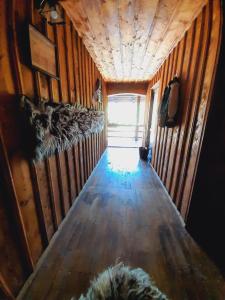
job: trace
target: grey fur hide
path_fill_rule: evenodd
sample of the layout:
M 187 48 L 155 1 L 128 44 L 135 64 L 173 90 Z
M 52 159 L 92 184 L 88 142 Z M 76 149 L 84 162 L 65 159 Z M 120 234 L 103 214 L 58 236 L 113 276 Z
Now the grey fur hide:
M 81 295 L 80 300 L 148 300 L 168 300 L 168 298 L 156 287 L 154 283 L 150 278 L 148 274 L 140 268 L 132 269 L 120 263 L 113 267 L 109 268 L 102 273 L 95 279 L 92 282 L 90 287 L 87 292 L 86 296 Z M 75 298 L 70 299 L 75 300 Z
M 86 108 L 78 104 L 71 105 L 71 104 L 56 103 L 52 102 L 47 102 L 42 99 L 38 100 L 38 104 L 34 104 L 30 99 L 25 96 L 22 96 L 21 101 L 21 107 L 24 113 L 26 120 L 26 125 L 28 124 L 33 142 L 31 153 L 32 158 L 36 161 L 69 148 L 83 138 L 90 136 L 93 133 L 98 133 L 102 131 L 104 127 L 104 112 L 95 110 L 90 108 Z

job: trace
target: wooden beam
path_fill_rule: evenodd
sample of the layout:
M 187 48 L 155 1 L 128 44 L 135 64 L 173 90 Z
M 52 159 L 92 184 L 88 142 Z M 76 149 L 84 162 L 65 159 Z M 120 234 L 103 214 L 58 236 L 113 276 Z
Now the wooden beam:
M 2 291 L 4 297 L 6 297 L 3 299 L 11 300 L 15 300 L 15 298 L 13 294 L 5 281 L 5 280 L 2 275 L 0 271 L 0 295 Z
M 111 95 L 123 93 L 132 93 L 137 94 L 146 95 L 148 86 L 148 81 L 144 81 L 140 82 L 108 82 L 106 83 L 106 87 L 107 95 Z
M 136 118 L 136 122 L 135 137 L 135 141 L 138 141 L 139 123 L 139 119 L 140 109 L 140 96 L 137 96 L 137 105 Z
M 15 218 L 15 222 L 17 223 L 18 233 L 20 238 L 21 248 L 23 252 L 25 260 L 27 270 L 26 270 L 28 274 L 33 271 L 34 268 L 34 264 L 31 253 L 27 237 L 27 235 L 22 216 L 20 209 L 20 206 L 18 198 L 16 192 L 10 168 L 8 157 L 6 150 L 2 133 L 1 126 L 0 127 L 0 166 L 3 171 L 5 182 L 7 183 L 6 186 L 12 202 L 12 209 L 14 210 Z

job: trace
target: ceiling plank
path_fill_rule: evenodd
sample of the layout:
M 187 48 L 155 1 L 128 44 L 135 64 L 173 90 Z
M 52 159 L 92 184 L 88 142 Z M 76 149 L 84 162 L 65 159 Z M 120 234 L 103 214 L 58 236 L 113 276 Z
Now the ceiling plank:
M 110 50 L 112 53 L 114 64 L 116 76 L 116 78 L 123 78 L 123 65 L 122 67 L 123 58 L 121 52 L 121 48 L 120 50 L 121 45 L 120 41 L 121 41 L 120 33 L 119 20 L 119 15 L 117 2 L 114 0 L 109 0 L 102 3 L 102 8 L 101 6 L 103 21 L 106 29 L 107 29 L 110 47 Z M 105 78 L 106 80 L 111 78 L 112 77 L 108 78 Z M 102 0 L 98 0 L 99 2 Z
M 121 41 L 121 48 L 123 60 L 123 76 L 124 77 L 119 80 L 129 80 L 130 72 L 131 74 L 132 57 L 134 38 L 135 33 L 134 28 L 134 0 L 119 0 L 118 3 L 119 18 L 119 22 Z
M 146 51 L 144 56 L 142 59 L 142 66 L 140 74 L 139 72 L 139 76 L 141 75 L 146 78 L 149 78 L 150 74 L 149 70 L 151 66 L 151 63 L 154 59 L 155 54 L 156 56 L 156 52 L 160 44 L 163 43 L 163 38 L 166 33 L 167 27 L 168 29 L 168 24 L 171 22 L 175 12 L 181 0 L 160 0 L 155 14 L 154 21 L 154 25 L 152 29 L 152 31 L 146 44 Z
M 154 23 L 154 16 L 155 16 L 159 0 L 150 1 L 146 0 L 136 0 L 135 5 L 135 21 L 134 25 L 135 29 L 135 37 L 133 53 L 132 66 L 131 80 L 142 78 L 142 75 L 138 75 L 142 73 L 142 62 L 145 55 L 147 42 L 150 38 Z M 148 14 L 145 13 L 148 12 Z
M 171 51 L 181 39 L 184 34 L 190 27 L 194 19 L 200 12 L 202 8 L 206 3 L 208 1 L 200 0 L 191 1 L 189 0 L 179 0 L 175 5 L 174 10 L 168 23 L 165 32 L 162 34 L 161 39 L 156 48 L 151 58 L 144 73 L 148 77 L 155 73 L 168 55 Z M 151 40 L 154 40 L 153 36 Z M 155 34 L 157 37 L 157 32 Z M 150 58 L 150 54 L 148 57 Z
M 99 64 L 100 64 L 105 67 L 107 73 L 106 77 L 112 77 L 116 76 L 115 71 L 114 65 L 113 58 L 109 41 L 108 33 L 103 22 L 103 18 L 102 14 L 101 5 L 97 0 L 93 1 L 87 0 L 82 0 L 83 8 L 86 12 L 93 36 L 97 37 L 93 41 L 93 43 L 98 50 L 101 55 L 99 58 Z
M 107 81 L 138 81 L 149 80 L 154 74 L 169 54 L 172 49 L 180 41 L 186 30 L 188 30 L 194 19 L 200 12 L 207 0 L 112 0 L 61 0 L 60 2 L 72 20 L 75 27 L 96 64 L 103 77 Z

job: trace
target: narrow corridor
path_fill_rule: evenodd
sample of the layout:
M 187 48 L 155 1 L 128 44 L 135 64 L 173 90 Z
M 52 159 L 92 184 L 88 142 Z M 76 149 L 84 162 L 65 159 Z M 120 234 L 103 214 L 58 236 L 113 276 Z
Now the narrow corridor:
M 133 267 L 140 267 L 149 273 L 160 289 L 168 295 L 169 299 L 178 300 L 197 300 L 224 299 L 224 282 L 217 269 L 195 243 L 186 231 L 166 192 L 151 167 L 144 162 L 139 161 L 138 149 L 108 148 L 89 179 L 47 252 L 41 260 L 36 271 L 23 290 L 19 298 L 25 300 L 69 300 L 73 294 L 78 298 L 80 293 L 85 291 L 89 285 L 89 281 L 108 266 L 119 260 Z

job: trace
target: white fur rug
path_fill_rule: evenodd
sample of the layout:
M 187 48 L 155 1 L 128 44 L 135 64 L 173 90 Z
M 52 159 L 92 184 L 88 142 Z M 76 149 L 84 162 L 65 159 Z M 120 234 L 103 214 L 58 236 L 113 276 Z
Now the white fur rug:
M 121 263 L 107 269 L 103 272 L 95 279 L 91 282 L 91 286 L 88 290 L 86 295 L 81 295 L 80 300 L 149 300 L 153 299 L 162 300 L 167 300 L 168 298 L 159 290 L 146 272 L 140 268 L 132 269 Z M 70 299 L 75 300 L 75 298 Z

